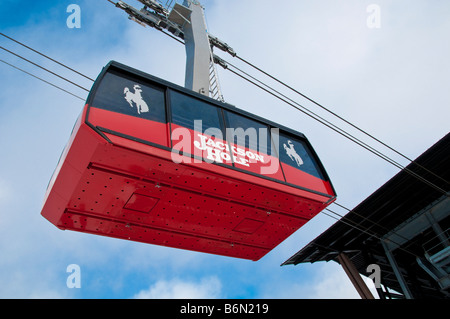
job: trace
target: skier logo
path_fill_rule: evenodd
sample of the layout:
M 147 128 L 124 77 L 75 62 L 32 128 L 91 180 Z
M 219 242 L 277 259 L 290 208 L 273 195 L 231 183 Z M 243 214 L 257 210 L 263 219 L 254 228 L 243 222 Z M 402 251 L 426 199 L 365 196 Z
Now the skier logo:
M 143 99 L 141 94 L 142 90 L 142 88 L 138 85 L 136 84 L 133 86 L 134 92 L 133 94 L 128 87 L 124 87 L 124 92 L 125 96 L 124 97 L 131 107 L 134 107 L 133 102 L 136 106 L 137 112 L 139 114 L 147 112 L 149 112 L 149 108 L 147 104 Z
M 303 164 L 303 160 L 302 159 L 297 153 L 294 148 L 292 141 L 288 140 L 288 143 L 289 147 L 285 144 L 283 144 L 285 150 L 287 155 L 291 158 L 291 160 L 296 162 L 297 166 L 299 166 L 299 167 Z

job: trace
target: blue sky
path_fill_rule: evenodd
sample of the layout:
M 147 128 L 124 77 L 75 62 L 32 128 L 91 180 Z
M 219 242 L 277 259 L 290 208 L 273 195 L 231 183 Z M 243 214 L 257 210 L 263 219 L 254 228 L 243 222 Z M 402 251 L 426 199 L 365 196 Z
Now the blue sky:
M 59 230 L 39 215 L 45 189 L 84 102 L 16 70 L 0 62 L 0 253 L 0 298 L 7 298 L 262 298 L 359 298 L 343 271 L 336 263 L 322 263 L 280 267 L 283 262 L 336 221 L 321 213 L 258 262 L 236 259 Z M 450 45 L 448 41 L 450 5 L 447 1 L 380 1 L 350 0 L 286 1 L 282 2 L 246 0 L 215 1 L 204 0 L 209 31 L 233 47 L 239 55 L 298 89 L 412 158 L 417 157 L 448 132 L 449 104 Z M 93 78 L 109 60 L 115 60 L 180 85 L 184 83 L 185 54 L 183 46 L 153 29 L 143 27 L 127 19 L 126 15 L 107 1 L 25 1 L 5 0 L 0 10 L 0 31 L 52 57 Z M 396 173 L 398 169 L 226 71 L 218 69 L 225 101 L 304 133 L 313 145 L 327 170 L 338 194 L 338 202 L 352 209 Z M 0 45 L 47 67 L 88 88 L 93 84 L 0 36 Z M 85 98 L 88 94 L 1 50 L 0 58 L 55 83 Z M 68 29 L 66 7 L 77 3 L 81 9 L 81 29 Z M 67 268 L 69 264 L 78 264 L 81 270 L 81 288 L 67 288 Z M 367 27 L 367 6 L 374 3 L 381 9 L 381 28 L 373 29 Z M 285 91 L 288 95 L 331 120 L 328 116 L 299 97 Z M 216 53 L 245 70 L 243 65 L 221 52 Z M 405 166 L 409 163 L 395 154 L 387 153 Z M 129 3 L 140 7 L 136 0 Z M 342 214 L 346 212 L 332 207 Z

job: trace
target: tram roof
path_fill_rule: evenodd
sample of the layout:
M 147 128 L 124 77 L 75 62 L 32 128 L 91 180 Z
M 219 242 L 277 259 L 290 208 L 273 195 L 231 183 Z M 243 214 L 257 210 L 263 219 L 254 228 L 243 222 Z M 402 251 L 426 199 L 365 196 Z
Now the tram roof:
M 165 80 L 149 74 L 116 61 L 110 61 L 103 69 L 97 78 L 87 99 L 88 104 L 91 102 L 96 92 L 96 90 L 102 79 L 105 74 L 114 70 L 131 76 L 140 78 L 183 93 L 204 101 L 224 109 L 235 112 L 247 117 L 266 124 L 272 127 L 278 128 L 286 132 L 307 140 L 307 138 L 303 133 L 293 129 L 272 121 L 263 117 L 247 111 L 228 103 L 219 101 L 199 93 Z

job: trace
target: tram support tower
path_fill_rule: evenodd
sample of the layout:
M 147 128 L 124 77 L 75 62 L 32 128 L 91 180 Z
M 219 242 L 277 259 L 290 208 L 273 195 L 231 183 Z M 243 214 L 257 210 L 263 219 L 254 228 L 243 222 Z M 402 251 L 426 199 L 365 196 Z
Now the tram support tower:
M 209 74 L 211 58 L 211 50 L 207 32 L 203 8 L 199 2 L 194 0 L 185 0 L 183 5 L 191 10 L 191 14 L 188 18 L 189 23 L 185 23 L 183 27 L 186 53 L 186 63 L 185 86 L 187 88 L 205 95 L 209 95 L 209 91 L 210 83 Z
M 179 42 L 185 43 L 186 57 L 186 62 L 185 85 L 186 88 L 217 100 L 224 102 L 215 63 L 220 63 L 218 59 L 213 53 L 213 46 L 236 57 L 234 50 L 227 44 L 216 37 L 209 34 L 206 24 L 204 9 L 198 0 L 184 0 L 183 4 L 169 0 L 167 1 L 165 6 L 155 0 L 137 0 L 145 6 L 139 10 L 120 0 L 114 6 L 127 12 L 131 20 L 136 22 L 143 26 L 149 26 L 157 29 L 162 32 L 175 38 L 179 38 Z

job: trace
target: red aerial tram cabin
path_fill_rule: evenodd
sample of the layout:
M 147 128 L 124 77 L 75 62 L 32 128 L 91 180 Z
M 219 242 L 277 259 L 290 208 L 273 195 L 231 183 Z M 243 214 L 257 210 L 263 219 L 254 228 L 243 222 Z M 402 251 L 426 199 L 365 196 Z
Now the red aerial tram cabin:
M 112 61 L 103 70 L 95 82 L 48 186 L 41 214 L 59 228 L 165 246 L 253 260 L 257 261 L 335 200 L 336 195 L 331 183 L 318 157 L 304 135 L 234 107 Z

